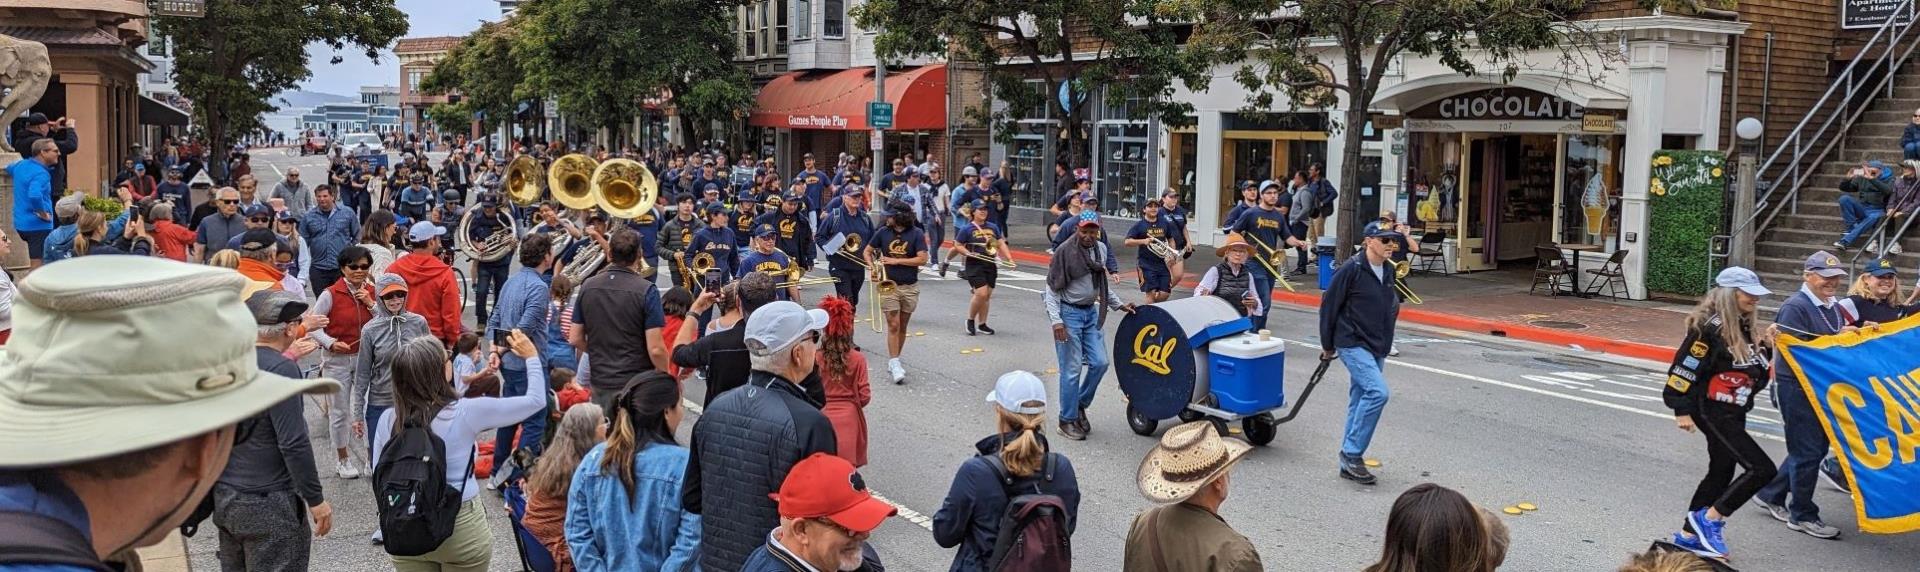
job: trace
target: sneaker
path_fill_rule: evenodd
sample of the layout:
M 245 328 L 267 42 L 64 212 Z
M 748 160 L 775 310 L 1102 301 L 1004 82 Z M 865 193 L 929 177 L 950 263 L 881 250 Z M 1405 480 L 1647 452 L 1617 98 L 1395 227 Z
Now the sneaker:
M 949 269 L 949 265 L 947 263 L 943 263 L 938 266 L 938 273 L 939 277 L 944 279 L 947 275 Z
M 1843 251 L 1847 250 L 1847 244 L 1841 241 L 1837 241 L 1831 244 L 1836 250 Z
M 376 528 L 373 532 L 370 538 L 370 543 L 376 545 L 384 545 L 384 540 L 382 530 Z
M 1085 434 L 1081 432 L 1076 421 L 1062 420 L 1059 423 L 1058 430 L 1061 436 L 1070 440 L 1084 440 Z
M 976 322 L 972 320 L 968 320 L 966 324 L 966 328 L 968 336 L 973 336 L 977 335 Z
M 351 459 L 338 459 L 336 466 L 336 470 L 337 474 L 340 478 L 349 480 L 359 478 L 363 473 Z
M 1400 356 L 1400 350 L 1398 350 L 1397 344 L 1390 344 L 1389 356 Z
M 1879 241 L 1875 239 L 1868 242 L 1863 249 L 1864 252 L 1871 254 L 1879 251 Z
M 1789 529 L 1800 532 L 1816 538 L 1825 539 L 1837 539 L 1841 533 L 1838 528 L 1830 526 L 1818 520 L 1810 521 L 1790 521 L 1787 525 Z
M 1725 556 L 1721 554 L 1716 554 L 1702 544 L 1697 536 L 1676 532 L 1673 536 L 1670 542 L 1677 547 L 1690 551 L 1700 556 L 1711 558 L 1721 558 Z
M 1888 248 L 1887 253 L 1889 255 L 1898 255 L 1904 253 L 1903 247 L 1897 242 Z
M 889 370 L 895 384 L 903 384 L 906 376 L 906 371 L 898 358 L 891 358 L 888 363 Z
M 1728 549 L 1725 543 L 1723 535 L 1724 521 L 1711 519 L 1707 515 L 1707 509 L 1704 508 L 1687 513 L 1688 522 L 1697 534 L 1699 544 L 1716 557 L 1725 557 L 1728 553 Z
M 1819 474 L 1821 482 L 1832 489 L 1851 495 L 1853 494 L 1840 470 L 1837 459 L 1833 457 L 1828 457 L 1819 464 Z
M 1349 462 L 1343 459 L 1340 464 L 1340 477 L 1344 479 L 1350 480 L 1362 485 L 1375 485 L 1377 478 L 1372 475 L 1363 462 Z
M 1757 496 L 1751 499 L 1751 504 L 1764 510 L 1773 518 L 1781 522 L 1786 523 L 1790 523 L 1790 514 L 1786 507 L 1782 504 L 1778 505 L 1769 503 Z
M 982 333 L 988 335 L 993 335 L 997 332 L 990 327 L 984 323 L 978 324 L 978 330 Z

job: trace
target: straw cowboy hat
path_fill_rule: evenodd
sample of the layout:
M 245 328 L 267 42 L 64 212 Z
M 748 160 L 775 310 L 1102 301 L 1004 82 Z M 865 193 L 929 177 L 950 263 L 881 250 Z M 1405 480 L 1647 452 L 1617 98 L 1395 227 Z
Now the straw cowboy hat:
M 1150 501 L 1163 504 L 1182 502 L 1227 471 L 1250 451 L 1252 445 L 1238 439 L 1227 439 L 1220 436 L 1210 421 L 1187 422 L 1165 432 L 1156 446 L 1144 459 L 1137 473 L 1139 491 Z
M 1251 246 L 1243 237 L 1240 233 L 1236 232 L 1228 233 L 1224 243 L 1216 248 L 1216 256 L 1224 258 L 1231 248 L 1241 248 L 1246 249 L 1249 254 L 1253 254 Z
M 0 415 L 8 427 L 0 433 L 0 468 L 25 468 L 61 465 L 145 449 L 206 433 L 236 423 L 301 393 L 333 393 L 340 385 L 327 379 L 290 379 L 257 369 L 255 320 L 239 296 L 248 279 L 229 269 L 188 264 L 156 257 L 100 256 L 84 257 L 42 267 L 20 283 L 14 310 L 14 334 L 0 355 Z

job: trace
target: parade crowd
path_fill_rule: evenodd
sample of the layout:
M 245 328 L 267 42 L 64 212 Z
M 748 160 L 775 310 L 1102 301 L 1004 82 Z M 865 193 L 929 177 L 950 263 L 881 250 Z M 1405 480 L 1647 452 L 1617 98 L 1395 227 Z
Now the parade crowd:
M 561 144 L 523 145 L 501 161 L 460 144 L 438 165 L 409 145 L 396 167 L 337 150 L 321 181 L 309 186 L 296 169 L 265 193 L 251 174 L 234 168 L 201 205 L 177 165 L 162 165 L 164 183 L 146 179 L 148 157 L 133 157 L 112 198 L 55 193 L 52 174 L 67 143 L 48 135 L 14 166 L 15 224 L 35 268 L 19 283 L 0 284 L 8 343 L 0 367 L 0 418 L 14 420 L 0 438 L 0 570 L 96 570 L 179 529 L 217 536 L 223 570 L 307 570 L 313 537 L 329 534 L 335 509 L 323 495 L 301 394 L 320 395 L 337 476 L 373 487 L 380 526 L 373 536 L 400 570 L 491 570 L 494 541 L 518 541 L 529 559 L 553 570 L 883 570 L 886 557 L 865 542 L 897 509 L 866 488 L 868 358 L 852 340 L 864 300 L 885 338 L 887 379 L 907 383 L 906 353 L 922 270 L 944 274 L 957 264 L 970 290 L 965 334 L 995 335 L 989 320 L 999 269 L 1012 266 L 1006 174 L 971 157 L 954 178 L 924 155 L 894 160 L 876 182 L 860 157 L 804 158 L 790 177 L 749 153 L 579 150 L 597 162 L 632 158 L 661 176 L 657 201 L 630 211 L 569 208 L 555 192 L 533 197 L 512 185 L 512 170 L 531 161 L 543 173 L 572 153 Z M 1061 375 L 1054 396 L 1035 373 L 1010 370 L 994 380 L 975 453 L 961 460 L 932 525 L 935 542 L 955 550 L 950 570 L 1069 570 L 1081 496 L 1069 449 L 1049 445 L 1048 434 L 1081 441 L 1093 429 L 1085 414 L 1111 363 L 1101 328 L 1110 313 L 1136 310 L 1116 286 L 1118 248 L 1135 248 L 1142 301 L 1166 301 L 1187 275 L 1186 197 L 1171 189 L 1142 206 L 1116 248 L 1092 204 L 1090 177 L 1059 166 L 1069 183 L 1055 205 L 1044 294 Z M 1681 348 L 1675 366 L 1668 397 L 1682 428 L 1708 433 L 1712 469 L 1676 542 L 1701 555 L 1725 556 L 1720 524 L 1749 497 L 1808 535 L 1828 534 L 1806 496 L 1826 441 L 1809 419 L 1788 414 L 1789 460 L 1779 473 L 1740 427 L 1768 368 L 1751 325 L 1758 280 L 1730 268 L 1688 325 L 1713 358 Z M 1249 444 L 1199 420 L 1167 429 L 1139 465 L 1138 492 L 1154 504 L 1127 527 L 1126 570 L 1263 570 L 1260 550 L 1219 515 Z M 1336 269 L 1319 311 L 1320 360 L 1339 360 L 1352 377 L 1346 425 L 1331 469 L 1362 486 L 1378 482 L 1362 461 L 1389 397 L 1384 374 L 1400 305 L 1393 262 L 1405 256 L 1406 230 L 1387 216 L 1367 226 L 1361 250 Z M 1338 194 L 1315 166 L 1289 182 L 1248 182 L 1216 264 L 1200 272 L 1195 295 L 1220 297 L 1262 329 L 1275 282 L 1305 271 L 1307 252 Z M 1500 518 L 1442 485 L 1417 484 L 1393 502 L 1375 572 L 1493 570 L 1503 564 L 1508 538 Z M 1809 262 L 1807 300 L 1782 311 L 1781 327 L 1816 335 L 1842 330 L 1887 298 L 1874 286 L 1835 316 L 1833 266 Z M 1698 570 L 1706 563 L 1687 553 L 1638 555 L 1623 570 Z M 524 539 L 492 539 L 483 506 L 506 506 Z M 684 382 L 699 377 L 706 387 L 698 417 L 690 420 Z M 1733 403 L 1722 398 L 1728 371 L 1750 380 Z M 804 287 L 829 282 L 834 294 L 807 301 Z

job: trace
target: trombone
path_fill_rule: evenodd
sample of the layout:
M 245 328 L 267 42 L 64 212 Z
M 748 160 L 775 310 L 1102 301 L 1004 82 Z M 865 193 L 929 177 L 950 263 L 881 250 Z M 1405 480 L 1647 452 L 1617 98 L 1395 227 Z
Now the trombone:
M 1273 276 L 1276 282 L 1291 292 L 1296 291 L 1290 281 L 1286 280 L 1285 275 L 1277 268 L 1285 265 L 1285 252 L 1276 250 L 1266 245 L 1256 236 L 1250 232 L 1242 234 L 1251 243 L 1268 252 L 1267 256 L 1252 256 L 1251 258 L 1259 261 Z
M 870 304 L 869 319 L 871 329 L 876 333 L 883 333 L 883 326 L 879 300 L 881 293 L 879 279 L 885 275 L 879 271 L 879 266 L 875 264 L 870 264 L 862 257 L 844 247 L 836 249 L 834 254 L 852 262 L 875 278 L 868 280 L 870 292 L 869 299 Z M 849 233 L 847 242 L 851 243 L 858 235 Z M 889 281 L 889 293 L 893 282 Z
M 1412 290 L 1403 279 L 1411 273 L 1411 263 L 1406 260 L 1394 262 L 1394 287 L 1405 300 L 1412 304 L 1423 304 L 1423 300 Z
M 775 288 L 788 288 L 812 285 L 831 284 L 837 284 L 840 280 L 836 277 L 805 277 L 805 270 L 794 261 L 790 261 L 789 266 L 774 275 L 778 277 L 783 277 L 787 280 L 775 284 Z
M 994 264 L 999 267 L 1011 269 L 1017 267 L 1017 263 L 1011 260 L 1005 260 L 997 257 L 997 245 L 995 241 L 981 241 L 966 244 L 983 246 L 984 253 L 979 253 L 967 248 L 960 249 L 968 257 Z

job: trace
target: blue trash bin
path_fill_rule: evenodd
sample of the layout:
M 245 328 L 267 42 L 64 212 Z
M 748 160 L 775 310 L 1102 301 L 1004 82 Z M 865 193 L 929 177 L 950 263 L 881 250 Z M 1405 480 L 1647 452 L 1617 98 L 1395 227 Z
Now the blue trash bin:
M 1328 236 L 1321 236 L 1314 247 L 1318 265 L 1318 288 L 1324 291 L 1330 287 L 1334 271 L 1336 243 L 1334 237 Z

